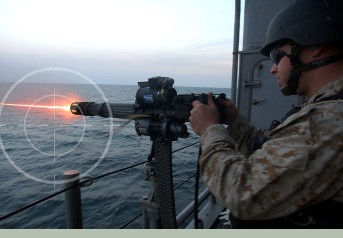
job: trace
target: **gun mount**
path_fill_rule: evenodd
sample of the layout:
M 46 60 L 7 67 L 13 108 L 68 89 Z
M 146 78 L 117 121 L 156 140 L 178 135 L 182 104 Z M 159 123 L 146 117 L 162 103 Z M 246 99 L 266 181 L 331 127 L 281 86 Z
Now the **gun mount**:
M 199 100 L 203 103 L 207 104 L 207 94 L 197 94 L 177 95 L 176 91 L 173 87 L 174 82 L 173 78 L 163 77 L 148 78 L 148 82 L 138 82 L 139 88 L 136 94 L 136 99 L 134 104 L 123 104 L 104 102 L 105 103 L 85 102 L 75 102 L 71 104 L 70 111 L 76 115 L 109 117 L 125 119 L 130 119 L 135 121 L 135 128 L 138 135 L 148 135 L 153 142 L 151 152 L 146 166 L 150 168 L 149 173 L 149 179 L 152 183 L 152 194 L 141 201 L 144 217 L 144 228 L 176 228 L 176 222 L 172 168 L 172 142 L 180 138 L 187 138 L 189 135 L 187 127 L 184 123 L 189 121 L 190 112 L 192 108 L 192 101 Z M 219 96 L 225 98 L 225 93 Z

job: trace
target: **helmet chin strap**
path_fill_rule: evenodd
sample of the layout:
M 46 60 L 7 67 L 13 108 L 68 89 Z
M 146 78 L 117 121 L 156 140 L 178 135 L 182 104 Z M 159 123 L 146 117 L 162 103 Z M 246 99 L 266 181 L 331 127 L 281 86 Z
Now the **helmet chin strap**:
M 281 89 L 281 91 L 285 96 L 296 95 L 296 93 L 298 86 L 299 79 L 301 75 L 303 65 L 305 65 L 299 60 L 299 55 L 301 51 L 301 47 L 298 45 L 294 43 L 290 43 L 291 47 L 291 53 L 289 57 L 292 66 L 292 70 L 288 80 L 287 86 Z
M 296 95 L 297 95 L 297 90 L 301 73 L 315 69 L 335 62 L 339 61 L 343 59 L 343 54 L 339 54 L 331 56 L 305 64 L 304 64 L 300 61 L 299 56 L 301 49 L 302 48 L 298 45 L 293 43 L 291 43 L 291 51 L 290 60 L 292 65 L 292 69 L 288 82 L 287 86 L 285 88 L 281 89 L 281 91 L 285 96 Z
M 282 94 L 286 96 L 295 95 L 297 94 L 297 89 L 299 80 L 301 73 L 302 72 L 294 71 L 293 68 L 290 76 L 288 80 L 287 86 L 281 89 Z

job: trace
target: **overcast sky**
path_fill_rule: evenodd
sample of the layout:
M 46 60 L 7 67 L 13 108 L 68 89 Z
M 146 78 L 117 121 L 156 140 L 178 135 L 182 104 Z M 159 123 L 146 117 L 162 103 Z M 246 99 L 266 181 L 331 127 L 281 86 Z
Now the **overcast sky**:
M 231 87 L 231 68 L 234 16 L 234 0 L 25 0 L 1 0 L 0 5 L 0 81 L 12 82 L 35 70 L 53 66 L 65 67 L 82 73 L 97 83 L 108 84 L 136 85 L 137 81 L 143 81 L 152 76 L 166 76 L 174 78 L 177 86 Z M 63 78 L 59 78 L 59 82 L 63 82 Z

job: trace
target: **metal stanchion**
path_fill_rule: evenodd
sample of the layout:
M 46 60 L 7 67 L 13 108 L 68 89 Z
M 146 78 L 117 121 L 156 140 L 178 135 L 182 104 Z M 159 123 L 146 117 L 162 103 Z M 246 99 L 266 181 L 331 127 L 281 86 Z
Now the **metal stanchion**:
M 80 186 L 75 186 L 74 188 L 70 189 L 65 192 L 66 210 L 66 224 L 68 229 L 82 229 L 83 227 L 82 212 L 81 199 L 81 195 Z M 69 170 L 64 172 L 65 184 L 65 188 L 75 185 L 79 183 L 79 171 L 75 170 Z

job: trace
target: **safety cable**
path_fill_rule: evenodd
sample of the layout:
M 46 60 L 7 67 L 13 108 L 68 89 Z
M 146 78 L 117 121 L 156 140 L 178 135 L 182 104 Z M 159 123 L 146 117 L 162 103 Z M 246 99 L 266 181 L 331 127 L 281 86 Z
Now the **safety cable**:
M 121 172 L 128 169 L 133 168 L 146 163 L 148 161 L 145 161 L 137 164 L 133 164 L 135 165 L 130 166 L 120 169 L 107 173 L 97 176 L 93 177 L 93 180 L 99 179 L 105 177 L 116 173 Z
M 145 161 L 120 169 L 101 175 L 92 178 L 88 178 L 85 180 L 68 187 L 60 190 L 45 197 L 36 201 L 30 203 L 5 215 L 0 217 L 0 221 L 4 220 L 10 217 L 28 209 L 60 194 L 65 192 L 78 186 L 81 186 L 90 182 L 90 180 L 93 181 L 113 174 L 124 171 L 125 170 L 133 168 L 143 164 L 147 162 L 148 161 Z M 196 142 L 196 143 L 191 144 L 179 149 L 172 152 L 173 153 L 177 152 L 192 146 L 200 142 Z M 176 189 L 182 185 L 191 178 L 192 177 L 190 177 L 180 185 L 179 185 L 174 189 Z M 138 215 L 135 219 L 136 219 L 141 215 Z
M 124 168 L 102 175 L 94 177 L 95 178 L 87 179 L 85 180 L 63 189 L 49 195 L 48 196 L 28 204 L 29 205 L 27 205 L 5 215 L 0 217 L 0 221 L 1 221 L 10 217 L 18 213 L 28 209 L 43 202 L 60 194 L 65 192 L 78 186 L 82 186 L 84 184 L 89 183 L 89 180 L 94 180 L 119 172 L 135 167 L 147 162 L 142 162 L 137 164 Z
M 194 145 L 199 144 L 199 141 L 196 142 L 191 144 L 176 150 L 171 153 L 173 153 L 183 150 Z
M 144 214 L 142 212 L 136 216 L 128 222 L 122 226 L 116 229 L 124 229 L 129 225 L 136 220 L 141 216 Z
M 1 217 L 0 216 L 0 221 L 1 221 L 10 217 L 20 212 L 28 209 L 51 198 L 52 198 L 71 189 L 80 185 L 80 183 L 79 183 L 63 189 L 52 194 L 48 196 L 31 203 L 10 213 Z

